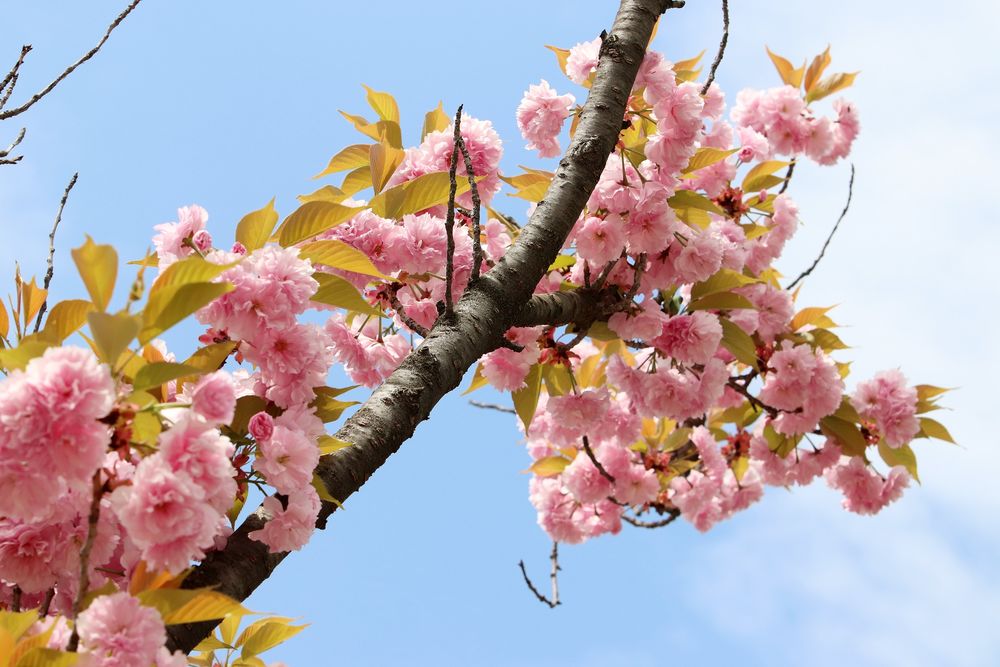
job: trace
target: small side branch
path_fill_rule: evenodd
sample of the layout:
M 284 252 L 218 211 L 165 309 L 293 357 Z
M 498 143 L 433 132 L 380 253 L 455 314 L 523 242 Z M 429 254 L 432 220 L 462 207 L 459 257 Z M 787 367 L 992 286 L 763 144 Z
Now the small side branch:
M 550 573 L 551 591 L 551 598 L 546 596 L 540 592 L 530 579 L 526 571 L 525 565 L 523 560 L 519 561 L 519 566 L 525 582 L 529 589 L 539 601 L 551 608 L 554 608 L 560 605 L 558 586 L 558 573 L 561 569 L 558 563 L 558 542 L 553 542 L 552 550 L 550 554 L 551 568 Z
M 481 201 L 470 154 L 462 136 L 458 130 L 459 122 L 457 118 L 456 123 L 455 142 L 462 154 L 466 170 L 466 174 L 470 187 L 473 204 L 472 215 L 473 261 L 470 280 L 474 282 L 480 277 L 480 266 L 482 262 L 481 233 L 480 217 L 481 213 Z
M 8 147 L 0 152 L 0 165 L 9 164 L 16 164 L 22 160 L 23 156 L 19 156 L 8 158 L 10 154 L 23 140 L 26 132 L 26 128 L 22 128 L 16 137 Z
M 810 267 L 803 272 L 793 281 L 785 288 L 790 290 L 814 270 L 823 257 L 834 235 L 848 212 L 851 202 L 853 194 L 853 186 L 855 175 L 855 168 L 852 162 L 847 201 L 838 219 L 823 245 L 819 254 Z
M 601 475 L 614 485 L 615 479 L 604 467 L 596 457 L 590 445 L 588 436 L 584 435 L 582 438 L 582 442 L 584 450 L 588 457 Z
M 65 70 L 44 88 L 30 98 L 21 106 L 4 111 L 0 111 L 0 121 L 23 113 L 49 93 L 78 67 L 96 55 L 108 39 L 112 33 L 142 0 L 133 0 L 126 8 L 109 26 L 101 40 L 89 51 Z M 16 70 L 20 63 L 14 68 L 10 84 L 11 90 L 17 76 Z
M 63 193 L 55 220 L 49 235 L 49 252 L 47 262 L 47 269 L 43 284 L 43 289 L 47 292 L 50 286 L 54 271 L 55 237 L 70 192 L 77 182 L 78 177 L 78 173 L 74 173 Z M 34 332 L 37 333 L 41 325 L 42 320 L 47 308 L 47 295 L 39 310 L 34 327 Z
M 93 487 L 86 539 L 80 553 L 80 568 L 78 592 L 73 604 L 73 619 L 77 617 L 82 610 L 83 602 L 88 590 L 90 582 L 90 556 L 97 534 L 100 515 L 100 506 L 103 493 L 103 484 L 101 480 L 101 470 L 94 474 L 92 487 Z M 75 626 L 66 649 L 71 652 L 76 652 L 79 642 L 79 635 Z
M 453 312 L 453 294 L 454 255 L 455 251 L 454 232 L 457 186 L 457 179 L 456 175 L 459 150 L 459 143 L 461 139 L 461 118 L 463 105 L 459 105 L 455 115 L 454 128 L 454 142 L 449 165 L 449 172 L 450 186 L 447 212 L 445 224 L 447 244 L 446 253 L 446 280 L 445 311 L 450 317 Z
M 32 45 L 23 45 L 18 59 L 15 64 L 0 83 L 0 110 L 4 107 L 12 94 L 17 82 L 19 69 L 23 64 L 26 56 L 32 49 Z
M 796 159 L 792 158 L 789 165 L 784 178 L 784 182 L 778 193 L 779 195 L 784 193 L 788 188 L 795 169 L 796 163 Z
M 406 314 L 404 308 L 395 291 L 390 292 L 390 304 L 395 310 L 398 317 L 408 328 L 422 337 L 426 338 L 429 333 L 428 329 L 414 320 Z
M 663 527 L 668 525 L 675 521 L 680 516 L 680 512 L 676 511 L 671 511 L 666 518 L 655 521 L 645 521 L 623 514 L 622 519 L 627 523 L 633 526 L 646 529 L 654 529 Z
M 728 0 L 722 0 L 723 24 L 723 32 L 718 51 L 710 69 L 709 74 L 700 92 L 703 97 L 708 91 L 716 76 L 717 70 L 721 63 L 728 43 L 729 33 L 729 11 Z
M 510 407 L 497 404 L 481 402 L 470 399 L 469 403 L 474 407 L 496 411 L 509 414 L 516 414 L 516 410 Z

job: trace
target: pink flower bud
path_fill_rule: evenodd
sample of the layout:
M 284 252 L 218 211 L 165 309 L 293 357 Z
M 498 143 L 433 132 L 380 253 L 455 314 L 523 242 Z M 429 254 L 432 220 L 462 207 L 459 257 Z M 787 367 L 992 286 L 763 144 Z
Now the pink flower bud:
M 248 429 L 250 433 L 257 442 L 266 441 L 270 439 L 274 430 L 274 422 L 272 417 L 265 412 L 259 412 L 249 420 Z
M 205 253 L 212 249 L 212 238 L 210 233 L 206 230 L 202 229 L 194 233 L 192 237 L 192 243 L 200 252 Z
M 233 245 L 231 251 L 232 253 L 240 255 L 246 255 L 247 251 L 246 247 L 241 243 L 237 241 Z

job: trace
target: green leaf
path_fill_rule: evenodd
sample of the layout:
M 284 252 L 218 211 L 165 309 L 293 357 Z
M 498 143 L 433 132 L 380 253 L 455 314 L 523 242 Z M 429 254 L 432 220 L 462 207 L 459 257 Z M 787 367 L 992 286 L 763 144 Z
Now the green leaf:
M 476 390 L 488 385 L 488 380 L 483 375 L 481 362 L 476 367 L 473 377 L 467 389 L 461 394 L 464 396 L 469 394 Z
M 331 174 L 363 167 L 368 168 L 370 153 L 369 154 L 370 144 L 357 144 L 355 145 L 347 146 L 331 158 L 326 168 L 322 171 L 314 176 L 313 179 L 317 179 Z
M 687 165 L 682 171 L 682 174 L 686 175 L 725 160 L 740 149 L 722 149 L 710 147 L 702 147 L 697 150 Z
M 443 110 L 443 104 L 439 101 L 438 107 L 426 113 L 422 130 L 421 139 L 421 143 L 425 139 L 427 135 L 437 131 L 445 130 L 449 125 L 451 120 Z
M 385 218 L 398 219 L 407 214 L 419 212 L 448 202 L 450 189 L 450 177 L 448 172 L 432 172 L 382 191 L 371 200 L 370 205 L 375 214 Z M 456 197 L 470 190 L 467 178 L 461 176 L 457 181 Z
M 854 82 L 859 72 L 841 73 L 834 74 L 820 81 L 812 90 L 808 92 L 805 98 L 806 103 L 817 101 L 853 85 Z
M 688 427 L 682 427 L 680 428 L 675 428 L 664 440 L 660 448 L 662 451 L 669 452 L 675 451 L 684 445 L 689 441 L 692 429 Z
M 320 455 L 324 456 L 346 448 L 352 446 L 352 444 L 329 435 L 322 435 L 317 442 L 320 451 Z
M 764 435 L 770 450 L 782 458 L 786 458 L 797 445 L 797 440 L 779 433 L 769 424 L 764 427 Z
M 576 257 L 572 255 L 559 255 L 548 268 L 545 272 L 548 272 L 565 269 L 575 265 L 576 261 Z
M 918 400 L 929 400 L 952 390 L 949 388 L 944 388 L 931 385 L 922 384 L 914 386 L 917 392 Z
M 293 626 L 283 622 L 276 622 L 272 621 L 261 625 L 245 642 L 242 647 L 241 658 L 246 658 L 257 655 L 272 648 L 294 636 L 304 629 L 307 625 Z
M 322 265 L 384 279 L 388 278 L 377 270 L 367 255 L 353 247 L 341 241 L 333 239 L 327 239 L 306 244 L 300 247 L 300 257 L 310 260 L 314 265 Z
M 299 195 L 297 198 L 300 203 L 307 203 L 313 201 L 325 201 L 333 203 L 340 203 L 349 196 L 339 188 L 331 185 L 325 185 L 312 193 L 304 195 Z
M 133 383 L 133 390 L 143 390 L 158 386 L 185 376 L 200 374 L 204 372 L 202 369 L 184 364 L 168 362 L 153 362 L 142 367 L 136 374 Z
M 226 360 L 236 347 L 236 343 L 232 341 L 210 344 L 200 348 L 186 360 L 182 363 L 197 369 L 199 373 L 209 373 L 218 370 L 222 367 Z
M 540 393 L 542 377 L 542 370 L 540 364 L 533 364 L 530 369 L 525 379 L 526 386 L 512 393 L 512 398 L 516 413 L 521 420 L 527 433 L 538 403 Z
M 135 338 L 140 328 L 138 317 L 122 312 L 114 315 L 97 311 L 92 311 L 87 316 L 90 330 L 101 361 L 110 364 L 115 364 L 121 355 Z
M 38 619 L 38 614 L 36 610 L 30 610 L 18 612 L 10 611 L 0 611 L 0 627 L 8 633 L 15 640 L 19 639 L 27 630 L 31 628 Z
M 919 483 L 920 481 L 917 466 L 917 462 L 915 454 L 909 446 L 905 445 L 895 448 L 890 447 L 883 442 L 879 442 L 878 447 L 879 454 L 885 463 L 891 467 L 899 465 L 904 467 L 911 476 Z
M 371 171 L 369 166 L 365 165 L 348 173 L 340 187 L 340 189 L 347 198 L 365 189 L 372 187 Z
M 18 661 L 15 667 L 71 667 L 77 663 L 80 656 L 78 653 L 68 653 L 53 649 L 36 647 L 23 655 Z
M 528 471 L 540 477 L 551 477 L 562 473 L 571 462 L 569 459 L 560 455 L 550 456 L 537 460 L 529 467 Z
M 167 267 L 154 283 L 150 291 L 150 300 L 159 291 L 188 284 L 208 282 L 214 279 L 226 270 L 236 264 L 227 264 L 221 265 L 209 262 L 196 254 L 175 262 Z
M 400 117 L 398 106 L 394 98 L 391 94 L 384 92 L 376 91 L 363 84 L 362 84 L 367 93 L 367 101 L 371 107 L 378 115 L 383 120 L 399 123 Z
M 239 436 L 247 435 L 248 430 L 248 421 L 255 415 L 260 412 L 264 411 L 268 404 L 262 399 L 254 395 L 248 395 L 237 398 L 235 415 L 230 426 L 231 430 Z
M 265 207 L 247 214 L 239 222 L 236 229 L 235 239 L 245 247 L 249 253 L 264 246 L 270 238 L 279 217 L 274 205 L 275 199 L 273 198 Z
M 770 160 L 762 162 L 756 165 L 747 173 L 742 182 L 741 189 L 746 193 L 750 193 L 757 192 L 768 187 L 771 187 L 765 179 L 777 171 L 790 165 L 787 161 Z M 779 180 L 781 183 L 784 179 Z
M 725 211 L 712 201 L 703 195 L 690 190 L 680 190 L 667 200 L 670 207 L 676 210 L 690 209 L 691 208 L 713 213 L 720 215 L 726 215 Z
M 53 307 L 46 318 L 45 325 L 42 331 L 42 337 L 56 344 L 60 344 L 68 337 L 79 329 L 87 321 L 87 314 L 94 309 L 92 302 L 84 300 L 66 300 L 58 303 Z
M 207 588 L 190 590 L 182 589 L 168 589 L 160 588 L 141 592 L 137 596 L 142 604 L 155 608 L 161 615 L 165 624 L 169 625 L 221 619 L 231 614 L 242 615 L 251 613 L 237 601 L 227 596 Z
M 856 424 L 850 422 L 831 415 L 823 418 L 820 422 L 821 431 L 826 435 L 835 439 L 841 447 L 844 453 L 849 456 L 864 456 L 868 443 Z
M 725 318 L 719 318 L 723 333 L 721 344 L 739 361 L 753 368 L 757 368 L 757 360 L 756 345 L 751 337 L 737 325 Z
M 110 301 L 117 277 L 118 259 L 117 253 L 111 245 L 96 245 L 91 237 L 87 235 L 85 245 L 71 250 L 72 256 L 93 303 L 99 310 L 104 311 Z
M 706 280 L 694 285 L 691 290 L 691 300 L 697 300 L 709 295 L 721 292 L 728 292 L 735 288 L 754 283 L 759 281 L 729 269 L 721 269 Z
M 220 296 L 233 290 L 233 285 L 228 283 L 197 282 L 167 287 L 151 294 L 143 313 L 143 325 L 139 335 L 140 343 L 145 344 Z
M 365 301 L 356 288 L 348 281 L 338 276 L 320 272 L 315 272 L 314 277 L 320 285 L 317 291 L 311 298 L 312 301 L 345 309 L 349 311 L 361 313 L 368 315 L 378 316 L 380 312 Z
M 348 207 L 341 204 L 323 201 L 306 202 L 287 217 L 278 230 L 278 241 L 284 248 L 306 240 L 345 222 L 364 208 L 358 207 Z
M 925 417 L 919 417 L 920 429 L 918 437 L 934 438 L 955 444 L 955 441 L 945 426 L 933 419 Z
M 705 296 L 690 303 L 687 308 L 688 311 L 706 310 L 737 309 L 753 309 L 755 308 L 752 302 L 744 296 L 731 292 L 717 292 Z

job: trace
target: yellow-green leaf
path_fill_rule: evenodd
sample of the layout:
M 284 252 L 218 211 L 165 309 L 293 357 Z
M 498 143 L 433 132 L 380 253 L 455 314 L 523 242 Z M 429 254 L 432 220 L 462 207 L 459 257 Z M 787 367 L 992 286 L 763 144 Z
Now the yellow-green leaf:
M 155 445 L 162 430 L 162 425 L 157 415 L 152 412 L 137 412 L 132 423 L 132 440 L 151 446 Z
M 83 246 L 71 250 L 71 254 L 94 305 L 101 311 L 105 310 L 111 298 L 117 275 L 118 261 L 117 251 L 110 245 L 97 245 L 88 235 Z
M 693 70 L 697 68 L 705 52 L 704 50 L 692 58 L 687 59 L 675 62 L 673 68 L 675 72 L 689 70 Z
M 369 166 L 370 144 L 358 144 L 348 146 L 343 149 L 331 158 L 326 168 L 312 178 L 316 179 L 321 178 L 330 174 Z
M 209 262 L 200 256 L 193 255 L 176 262 L 167 267 L 154 283 L 150 291 L 150 300 L 159 291 L 174 287 L 195 283 L 209 282 L 218 276 L 227 269 L 231 268 L 234 264 L 226 264 L 222 265 Z
M 710 147 L 703 147 L 698 149 L 687 165 L 682 171 L 683 174 L 689 174 L 722 161 L 729 157 L 740 149 L 722 149 Z
M 0 627 L 8 633 L 15 640 L 19 639 L 38 619 L 38 613 L 34 610 L 29 610 L 20 612 L 8 611 L 0 611 Z
M 828 46 L 822 54 L 816 56 L 810 64 L 805 74 L 804 86 L 807 93 L 811 93 L 825 70 L 831 62 L 830 47 Z
M 210 635 L 204 639 L 197 645 L 194 647 L 194 651 L 213 651 L 223 649 L 233 649 L 234 647 L 229 644 L 222 641 L 213 635 Z
M 375 196 L 370 203 L 372 210 L 379 216 L 391 219 L 398 219 L 407 214 L 419 212 L 448 202 L 450 187 L 450 178 L 448 172 L 432 172 L 387 189 Z M 457 180 L 456 196 L 467 192 L 470 188 L 467 178 L 462 177 Z
M 447 114 L 444 113 L 443 104 L 439 102 L 438 107 L 426 113 L 421 136 L 421 142 L 425 139 L 428 134 L 446 129 L 449 125 L 451 121 Z
M 552 51 L 555 55 L 559 66 L 562 72 L 568 76 L 566 68 L 570 51 L 566 49 L 561 48 L 550 45 L 545 45 L 546 48 Z
M 34 339 L 26 339 L 20 343 L 19 347 L 4 350 L 0 350 L 0 365 L 7 370 L 24 369 L 31 360 L 41 355 L 52 345 L 44 340 Z
M 841 73 L 834 74 L 822 80 L 806 95 L 805 99 L 807 103 L 820 100 L 852 85 L 856 77 L 859 72 Z
M 349 196 L 339 188 L 331 185 L 326 185 L 311 193 L 304 195 L 299 195 L 297 198 L 300 203 L 306 203 L 314 201 L 325 201 L 333 203 L 341 203 Z
M 376 194 L 382 191 L 386 184 L 402 161 L 405 153 L 400 149 L 384 143 L 380 143 L 369 146 L 371 180 L 372 186 Z
M 145 344 L 215 299 L 233 289 L 233 284 L 223 282 L 219 283 L 196 282 L 188 284 L 171 286 L 151 294 L 143 313 L 143 325 L 139 335 L 140 343 Z
M 356 288 L 348 281 L 338 276 L 320 272 L 316 272 L 314 277 L 320 285 L 317 291 L 311 298 L 312 301 L 341 308 L 354 312 L 377 316 L 380 312 L 365 301 Z
M 707 310 L 736 309 L 754 309 L 753 303 L 744 296 L 731 292 L 718 292 L 716 293 L 707 295 L 690 303 L 687 308 L 688 311 Z
M 347 442 L 328 435 L 322 435 L 319 439 L 317 444 L 319 448 L 321 456 L 327 455 L 345 448 L 352 446 L 352 443 Z
M 548 268 L 546 272 L 561 270 L 573 266 L 576 262 L 576 257 L 572 255 L 559 255 Z
M 264 246 L 271 236 L 279 217 L 274 205 L 275 201 L 273 197 L 265 207 L 247 214 L 239 222 L 236 229 L 235 240 L 243 245 L 249 253 Z
M 76 664 L 80 656 L 78 653 L 67 653 L 55 649 L 45 648 L 34 648 L 23 655 L 17 662 L 15 667 L 71 667 Z
M 312 201 L 304 204 L 287 217 L 278 230 L 278 241 L 282 246 L 287 247 L 306 240 L 345 222 L 362 210 L 362 208 L 348 207 L 341 204 L 323 201 Z
M 920 431 L 918 437 L 921 436 L 943 440 L 954 444 L 955 441 L 945 426 L 933 419 L 925 417 L 919 417 Z
M 48 294 L 47 290 L 37 286 L 35 279 L 33 277 L 30 283 L 22 283 L 21 288 L 22 311 L 25 330 L 29 328 L 30 324 L 35 318 L 42 306 L 45 302 Z
M 540 364 L 533 364 L 530 369 L 525 379 L 526 386 L 512 393 L 512 398 L 516 413 L 521 420 L 527 433 L 538 403 L 540 393 L 542 377 L 542 370 Z
M 236 347 L 236 343 L 231 341 L 210 344 L 200 348 L 186 360 L 182 363 L 197 369 L 199 373 L 206 373 L 213 372 L 221 368 L 226 360 Z
M 82 300 L 66 300 L 56 304 L 48 314 L 42 334 L 44 338 L 60 345 L 64 340 L 79 329 L 86 321 L 87 315 L 94 307 L 90 301 Z
M 295 626 L 282 622 L 271 621 L 263 624 L 246 640 L 242 647 L 241 655 L 244 659 L 264 652 L 296 635 L 304 629 L 306 625 Z
M 760 163 L 751 168 L 742 181 L 741 188 L 744 192 L 749 193 L 757 192 L 768 187 L 773 187 L 765 183 L 770 183 L 770 181 L 764 181 L 766 177 L 788 166 L 791 162 L 775 160 L 768 160 Z
M 181 377 L 200 374 L 204 372 L 202 369 L 184 364 L 169 362 L 154 362 L 143 366 L 136 374 L 133 383 L 133 390 L 143 390 L 161 385 Z
M 365 189 L 372 187 L 371 172 L 369 165 L 365 165 L 348 173 L 340 187 L 345 196 L 349 197 Z
M 545 457 L 536 461 L 529 467 L 528 471 L 540 477 L 551 477 L 562 473 L 571 462 L 570 460 L 560 455 Z
M 113 315 L 104 312 L 92 311 L 87 316 L 90 331 L 100 359 L 108 364 L 114 364 L 135 338 L 140 328 L 138 317 L 124 312 Z
M 388 278 L 375 268 L 371 261 L 364 253 L 341 241 L 333 239 L 327 239 L 306 244 L 300 247 L 300 257 L 310 260 L 314 265 L 323 265 L 379 278 Z
M 161 588 L 141 592 L 137 596 L 142 604 L 155 608 L 161 615 L 165 624 L 169 625 L 173 624 L 188 623 L 221 619 L 231 614 L 242 615 L 251 613 L 237 601 L 227 596 L 207 588 L 190 590 Z
M 675 210 L 692 209 L 701 210 L 719 215 L 726 215 L 725 211 L 712 201 L 703 195 L 690 190 L 678 190 L 668 201 L 669 206 Z
M 891 467 L 898 466 L 903 466 L 912 477 L 918 482 L 920 481 L 917 466 L 917 462 L 915 454 L 909 446 L 905 445 L 895 448 L 890 447 L 882 441 L 878 445 L 879 453 L 884 462 Z
M 783 82 L 796 88 L 801 86 L 804 67 L 796 68 L 786 59 L 774 53 L 767 48 L 767 52 L 772 62 L 775 66 Z
M 737 325 L 725 318 L 720 318 L 723 334 L 721 344 L 741 362 L 753 368 L 757 368 L 757 361 L 756 346 L 751 336 Z
M 482 372 L 482 365 L 480 362 L 476 367 L 473 377 L 467 389 L 462 394 L 463 396 L 468 394 L 487 385 L 488 381 L 484 376 Z
M 721 269 L 706 280 L 695 284 L 691 290 L 691 297 L 693 301 L 715 293 L 730 291 L 735 288 L 757 282 L 759 281 L 729 269 Z
M 918 400 L 928 400 L 934 398 L 951 390 L 952 389 L 934 386 L 932 385 L 922 384 L 914 386 L 917 392 Z
M 337 498 L 333 497 L 325 483 L 318 474 L 314 473 L 312 479 L 311 484 L 316 491 L 320 499 L 326 502 L 335 504 L 338 508 L 343 509 L 343 504 Z
M 6 338 L 9 332 L 9 326 L 10 324 L 9 315 L 6 307 L 0 299 L 0 337 Z
M 362 84 L 367 93 L 367 100 L 369 104 L 382 120 L 392 121 L 398 123 L 400 120 L 400 115 L 397 103 L 392 95 L 385 92 L 375 91 L 366 85 Z
M 810 326 L 825 328 L 836 327 L 836 323 L 831 320 L 826 314 L 836 306 L 828 307 L 808 307 L 801 310 L 793 316 L 790 326 L 792 331 L 797 331 L 806 326 Z
M 821 419 L 820 428 L 827 437 L 833 437 L 841 447 L 844 453 L 849 456 L 863 456 L 868 445 L 866 440 L 856 424 L 850 422 L 831 415 Z

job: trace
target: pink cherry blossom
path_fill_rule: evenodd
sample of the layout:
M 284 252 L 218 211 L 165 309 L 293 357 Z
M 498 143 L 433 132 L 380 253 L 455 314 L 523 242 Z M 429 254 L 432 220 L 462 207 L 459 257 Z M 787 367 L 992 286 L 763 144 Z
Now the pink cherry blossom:
M 307 543 L 315 529 L 315 524 L 321 505 L 317 492 L 312 487 L 307 485 L 287 495 L 287 506 L 283 508 L 280 501 L 274 496 L 266 497 L 263 503 L 264 510 L 271 516 L 262 529 L 251 532 L 248 536 L 266 544 L 273 553 L 298 550 Z
M 537 85 L 530 85 L 517 109 L 517 123 L 523 138 L 529 142 L 526 147 L 529 150 L 538 150 L 541 158 L 556 157 L 561 153 L 557 137 L 565 120 L 570 112 L 570 108 L 575 102 L 574 96 L 570 94 L 559 96 L 544 79 Z
M 896 448 L 907 443 L 915 437 L 921 428 L 916 415 L 917 393 L 915 389 L 907 386 L 906 379 L 900 371 L 894 369 L 878 373 L 872 380 L 860 383 L 851 398 L 852 404 L 863 418 L 874 421 L 882 440 L 890 447 Z
M 163 621 L 155 608 L 143 605 L 127 593 L 122 592 L 97 597 L 77 618 L 76 625 L 82 651 L 90 657 L 90 664 L 96 667 L 149 667 L 166 641 L 166 634 Z
M 193 411 L 206 421 L 212 424 L 227 424 L 232 421 L 235 412 L 236 400 L 235 388 L 231 376 L 222 370 L 203 376 L 199 379 L 191 393 Z
M 254 469 L 264 474 L 268 482 L 281 493 L 290 493 L 309 484 L 312 478 L 313 472 L 319 460 L 319 448 L 303 433 L 277 424 L 269 438 L 258 443 L 260 452 L 253 464 Z

